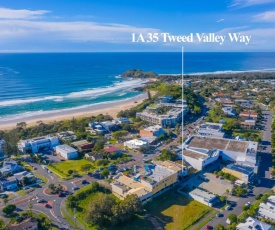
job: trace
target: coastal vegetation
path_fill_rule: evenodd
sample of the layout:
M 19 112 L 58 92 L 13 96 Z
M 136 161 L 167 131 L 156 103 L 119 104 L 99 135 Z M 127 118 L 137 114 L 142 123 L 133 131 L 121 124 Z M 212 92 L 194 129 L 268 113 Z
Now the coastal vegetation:
M 116 226 L 130 221 L 135 218 L 135 215 L 142 212 L 142 205 L 140 201 L 137 196 L 133 195 L 129 195 L 123 200 L 118 199 L 107 190 L 96 182 L 80 190 L 74 195 L 68 197 L 66 205 L 69 212 L 73 213 L 74 209 L 78 219 L 82 224 L 88 228 L 85 229 L 104 229 L 108 227 Z

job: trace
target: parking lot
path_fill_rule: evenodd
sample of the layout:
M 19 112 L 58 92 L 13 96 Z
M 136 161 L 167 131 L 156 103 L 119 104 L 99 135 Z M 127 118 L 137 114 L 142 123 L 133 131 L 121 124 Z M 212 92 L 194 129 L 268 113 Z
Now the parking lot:
M 222 195 L 226 192 L 226 188 L 227 189 L 231 190 L 233 187 L 233 183 L 232 185 L 230 181 L 224 179 L 216 178 L 216 175 L 215 175 L 211 173 L 204 173 L 203 175 L 199 177 L 195 177 L 188 181 L 188 186 L 189 188 L 193 188 L 195 186 L 196 188 L 199 187 L 208 191 L 214 194 Z

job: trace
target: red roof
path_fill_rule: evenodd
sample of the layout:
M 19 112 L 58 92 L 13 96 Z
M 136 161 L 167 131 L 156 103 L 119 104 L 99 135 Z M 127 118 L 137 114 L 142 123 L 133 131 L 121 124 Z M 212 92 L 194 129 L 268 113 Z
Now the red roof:
M 119 148 L 114 146 L 110 146 L 112 147 L 104 148 L 105 151 L 110 153 L 113 152 L 117 151 L 121 151 L 122 149 Z

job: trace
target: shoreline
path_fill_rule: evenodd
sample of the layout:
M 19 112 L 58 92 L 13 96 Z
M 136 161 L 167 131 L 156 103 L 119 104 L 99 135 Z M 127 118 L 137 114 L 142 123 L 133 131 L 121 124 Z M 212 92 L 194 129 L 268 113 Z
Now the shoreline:
M 27 122 L 27 127 L 32 126 L 37 124 L 37 121 L 41 121 L 44 123 L 50 123 L 56 121 L 68 120 L 73 118 L 80 118 L 99 115 L 100 114 L 108 114 L 114 118 L 116 118 L 117 114 L 122 110 L 129 109 L 142 102 L 143 100 L 148 98 L 147 93 L 143 93 L 139 95 L 128 99 L 120 101 L 108 102 L 100 104 L 96 104 L 88 106 L 84 108 L 66 111 L 55 111 L 51 114 L 46 114 L 34 115 L 29 117 L 21 118 L 16 118 L 12 120 L 2 121 L 0 119 L 0 130 L 9 130 L 15 128 L 17 123 L 22 122 Z

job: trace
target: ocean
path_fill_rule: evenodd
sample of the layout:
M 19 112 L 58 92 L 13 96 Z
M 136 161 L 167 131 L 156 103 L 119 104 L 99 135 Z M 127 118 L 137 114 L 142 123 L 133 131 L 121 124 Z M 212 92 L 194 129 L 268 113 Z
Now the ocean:
M 47 53 L 25 54 L 0 54 L 0 121 L 11 121 L 15 119 L 34 116 L 47 113 L 52 114 L 58 111 L 66 111 L 82 109 L 91 105 L 99 105 L 103 103 L 114 103 L 120 100 L 126 100 L 141 94 L 133 89 L 144 84 L 145 80 L 139 79 L 123 79 L 118 76 L 128 69 L 140 69 L 146 71 L 153 71 L 159 74 L 181 74 L 181 53 L 165 53 Z M 185 53 L 184 58 L 184 72 L 189 74 L 206 73 L 213 73 L 243 71 L 275 71 L 275 53 Z

